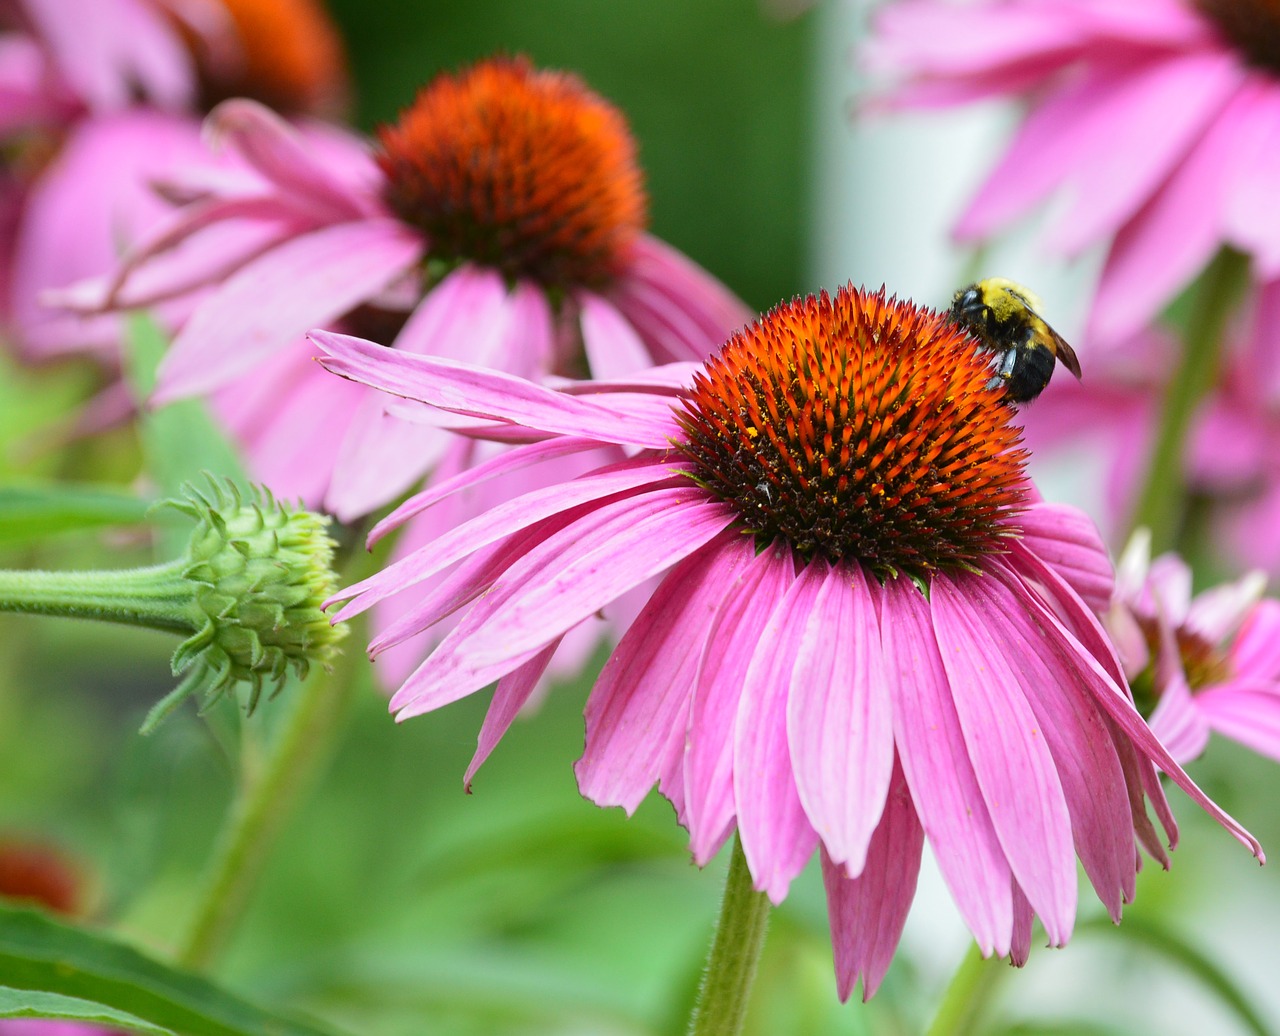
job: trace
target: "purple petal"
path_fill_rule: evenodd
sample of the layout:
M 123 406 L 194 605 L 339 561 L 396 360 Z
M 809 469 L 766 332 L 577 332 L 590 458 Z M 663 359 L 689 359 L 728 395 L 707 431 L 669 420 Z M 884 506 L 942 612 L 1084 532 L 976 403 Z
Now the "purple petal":
M 464 775 L 464 786 L 469 794 L 473 777 L 504 735 L 537 686 L 561 641 L 556 640 L 529 661 L 498 681 L 494 695 L 478 736 L 478 747 Z
M 661 456 L 645 455 L 565 484 L 559 484 L 525 494 L 445 533 L 428 548 L 418 552 L 366 579 L 341 590 L 328 602 L 351 600 L 336 616 L 334 621 L 343 621 L 365 610 L 377 600 L 406 588 L 443 570 L 461 558 L 545 518 L 622 493 L 663 482 L 672 478 L 674 465 Z
M 690 710 L 684 763 L 686 820 L 694 862 L 705 867 L 731 832 L 735 813 L 733 782 L 733 730 L 749 664 L 768 622 L 795 577 L 794 564 L 788 551 L 774 545 L 756 556 L 753 539 L 741 536 L 729 548 L 744 556 L 735 581 L 727 585 L 727 595 L 706 638 L 705 651 L 699 664 Z
M 624 405 L 625 395 L 597 396 L 598 402 L 553 391 L 514 376 L 450 360 L 402 354 L 350 336 L 316 330 L 308 336 L 328 355 L 319 362 L 335 373 L 403 397 L 415 399 L 451 412 L 484 419 L 508 422 L 554 434 L 594 437 L 602 442 L 665 449 L 680 432 L 667 400 L 657 399 L 665 408 L 665 419 L 639 417 Z
M 797 578 L 774 611 L 754 651 L 745 677 L 734 729 L 733 778 L 739 837 L 757 889 L 768 894 L 775 905 L 784 899 L 792 879 L 803 869 L 819 841 L 808 820 L 796 787 L 786 728 L 787 702 L 802 635 L 815 608 L 821 580 Z
M 1152 731 L 1173 757 L 1181 763 L 1190 762 L 1203 753 L 1209 740 L 1210 730 L 1205 718 L 1201 716 L 1188 688 L 1185 677 L 1180 669 L 1160 681 L 1160 699 L 1148 722 Z
M 906 578 L 886 580 L 882 592 L 881 631 L 892 694 L 894 730 L 904 774 L 939 868 L 965 921 L 985 956 L 1007 954 L 1013 917 L 1010 895 L 1012 876 L 979 787 L 964 739 L 924 595 Z
M 627 515 L 611 533 L 590 544 L 584 538 L 576 555 L 559 570 L 526 582 L 520 593 L 507 607 L 494 610 L 487 632 L 478 633 L 469 651 L 481 665 L 528 650 L 588 617 L 609 602 L 701 548 L 737 518 L 731 507 L 690 482 L 670 488 L 656 488 L 628 502 Z
M 240 269 L 197 308 L 161 363 L 154 401 L 160 403 L 204 392 L 251 368 L 262 359 L 303 335 L 309 328 L 334 321 L 379 292 L 421 256 L 421 241 L 393 220 L 368 220 L 335 225 L 294 238 Z
M 631 815 L 660 776 L 672 755 L 682 754 L 690 697 L 698 664 L 717 615 L 748 557 L 736 546 L 741 537 L 729 532 L 677 565 L 665 577 L 604 666 L 587 702 L 585 752 L 575 768 L 581 794 L 599 806 L 620 806 Z
M 1016 524 L 1021 530 L 1025 545 L 1056 570 L 1092 609 L 1099 612 L 1105 610 L 1110 603 L 1114 586 L 1114 574 L 1107 550 L 1093 521 L 1079 509 L 1064 505 L 1038 503 L 1016 518 Z
M 1034 912 L 1025 894 L 1015 881 L 1013 885 L 1012 895 L 1014 908 L 1014 923 L 1009 956 L 1011 964 L 1017 967 L 1024 966 L 1029 957 L 1034 918 Z
M 997 640 L 989 617 L 975 606 L 982 576 L 937 574 L 932 581 L 931 610 L 938 644 L 969 754 L 993 824 L 1014 876 L 1043 922 L 1052 945 L 1064 945 L 1070 936 L 1076 908 L 1076 877 L 1069 811 L 1060 778 L 1039 721 L 1029 704 L 1006 645 Z
M 859 878 L 849 878 L 845 867 L 832 860 L 824 848 L 822 859 L 839 999 L 846 1002 L 859 975 L 863 980 L 863 1001 L 872 997 L 889 967 L 900 939 L 915 891 L 925 835 L 914 809 L 901 767 L 894 765 L 883 813 L 871 839 L 866 856 L 866 866 Z
M 787 733 L 798 793 L 807 815 L 833 861 L 845 866 L 851 878 L 862 872 L 869 843 L 885 804 L 894 758 L 891 707 L 875 601 L 860 564 L 829 566 L 816 560 L 809 563 L 798 578 L 817 583 L 814 606 L 803 632 L 787 703 Z

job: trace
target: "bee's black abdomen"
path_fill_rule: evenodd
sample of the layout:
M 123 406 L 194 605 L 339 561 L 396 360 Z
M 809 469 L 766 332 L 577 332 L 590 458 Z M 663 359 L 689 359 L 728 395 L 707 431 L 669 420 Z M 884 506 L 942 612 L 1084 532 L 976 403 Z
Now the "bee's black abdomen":
M 1006 383 L 1006 393 L 1009 399 L 1016 402 L 1026 402 L 1035 398 L 1046 388 L 1054 371 L 1055 357 L 1049 349 L 1041 346 L 1032 346 L 1019 349 Z

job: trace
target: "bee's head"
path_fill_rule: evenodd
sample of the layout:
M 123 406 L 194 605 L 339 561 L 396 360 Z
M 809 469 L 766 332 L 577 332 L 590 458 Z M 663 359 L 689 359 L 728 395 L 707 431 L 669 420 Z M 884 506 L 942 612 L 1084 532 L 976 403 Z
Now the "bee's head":
M 984 294 L 979 285 L 973 284 L 956 292 L 953 297 L 949 312 L 954 319 L 963 324 L 970 325 L 980 324 L 985 322 L 988 307 L 986 303 Z

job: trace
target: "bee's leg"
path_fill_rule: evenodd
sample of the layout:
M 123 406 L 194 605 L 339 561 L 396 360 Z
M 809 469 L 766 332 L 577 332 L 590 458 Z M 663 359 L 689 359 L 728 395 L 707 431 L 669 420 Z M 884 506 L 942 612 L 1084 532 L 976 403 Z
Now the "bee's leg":
M 1004 353 L 999 355 L 999 363 L 992 366 L 996 372 L 987 384 L 987 388 L 992 389 L 1006 386 L 1012 377 L 1017 360 L 1017 349 L 1007 349 Z

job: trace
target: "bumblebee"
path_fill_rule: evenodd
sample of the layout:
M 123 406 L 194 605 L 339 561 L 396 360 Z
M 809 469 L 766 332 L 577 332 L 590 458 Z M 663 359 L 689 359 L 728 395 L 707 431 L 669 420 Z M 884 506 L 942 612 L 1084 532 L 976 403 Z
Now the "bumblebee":
M 987 278 L 961 289 L 954 294 L 948 314 L 952 322 L 963 328 L 979 341 L 982 348 L 995 354 L 991 387 L 1004 386 L 1007 398 L 1013 402 L 1027 402 L 1037 397 L 1049 383 L 1057 359 L 1077 378 L 1082 377 L 1079 362 L 1072 348 L 1037 312 L 1041 304 L 1034 294 L 1012 281 L 1001 278 Z

